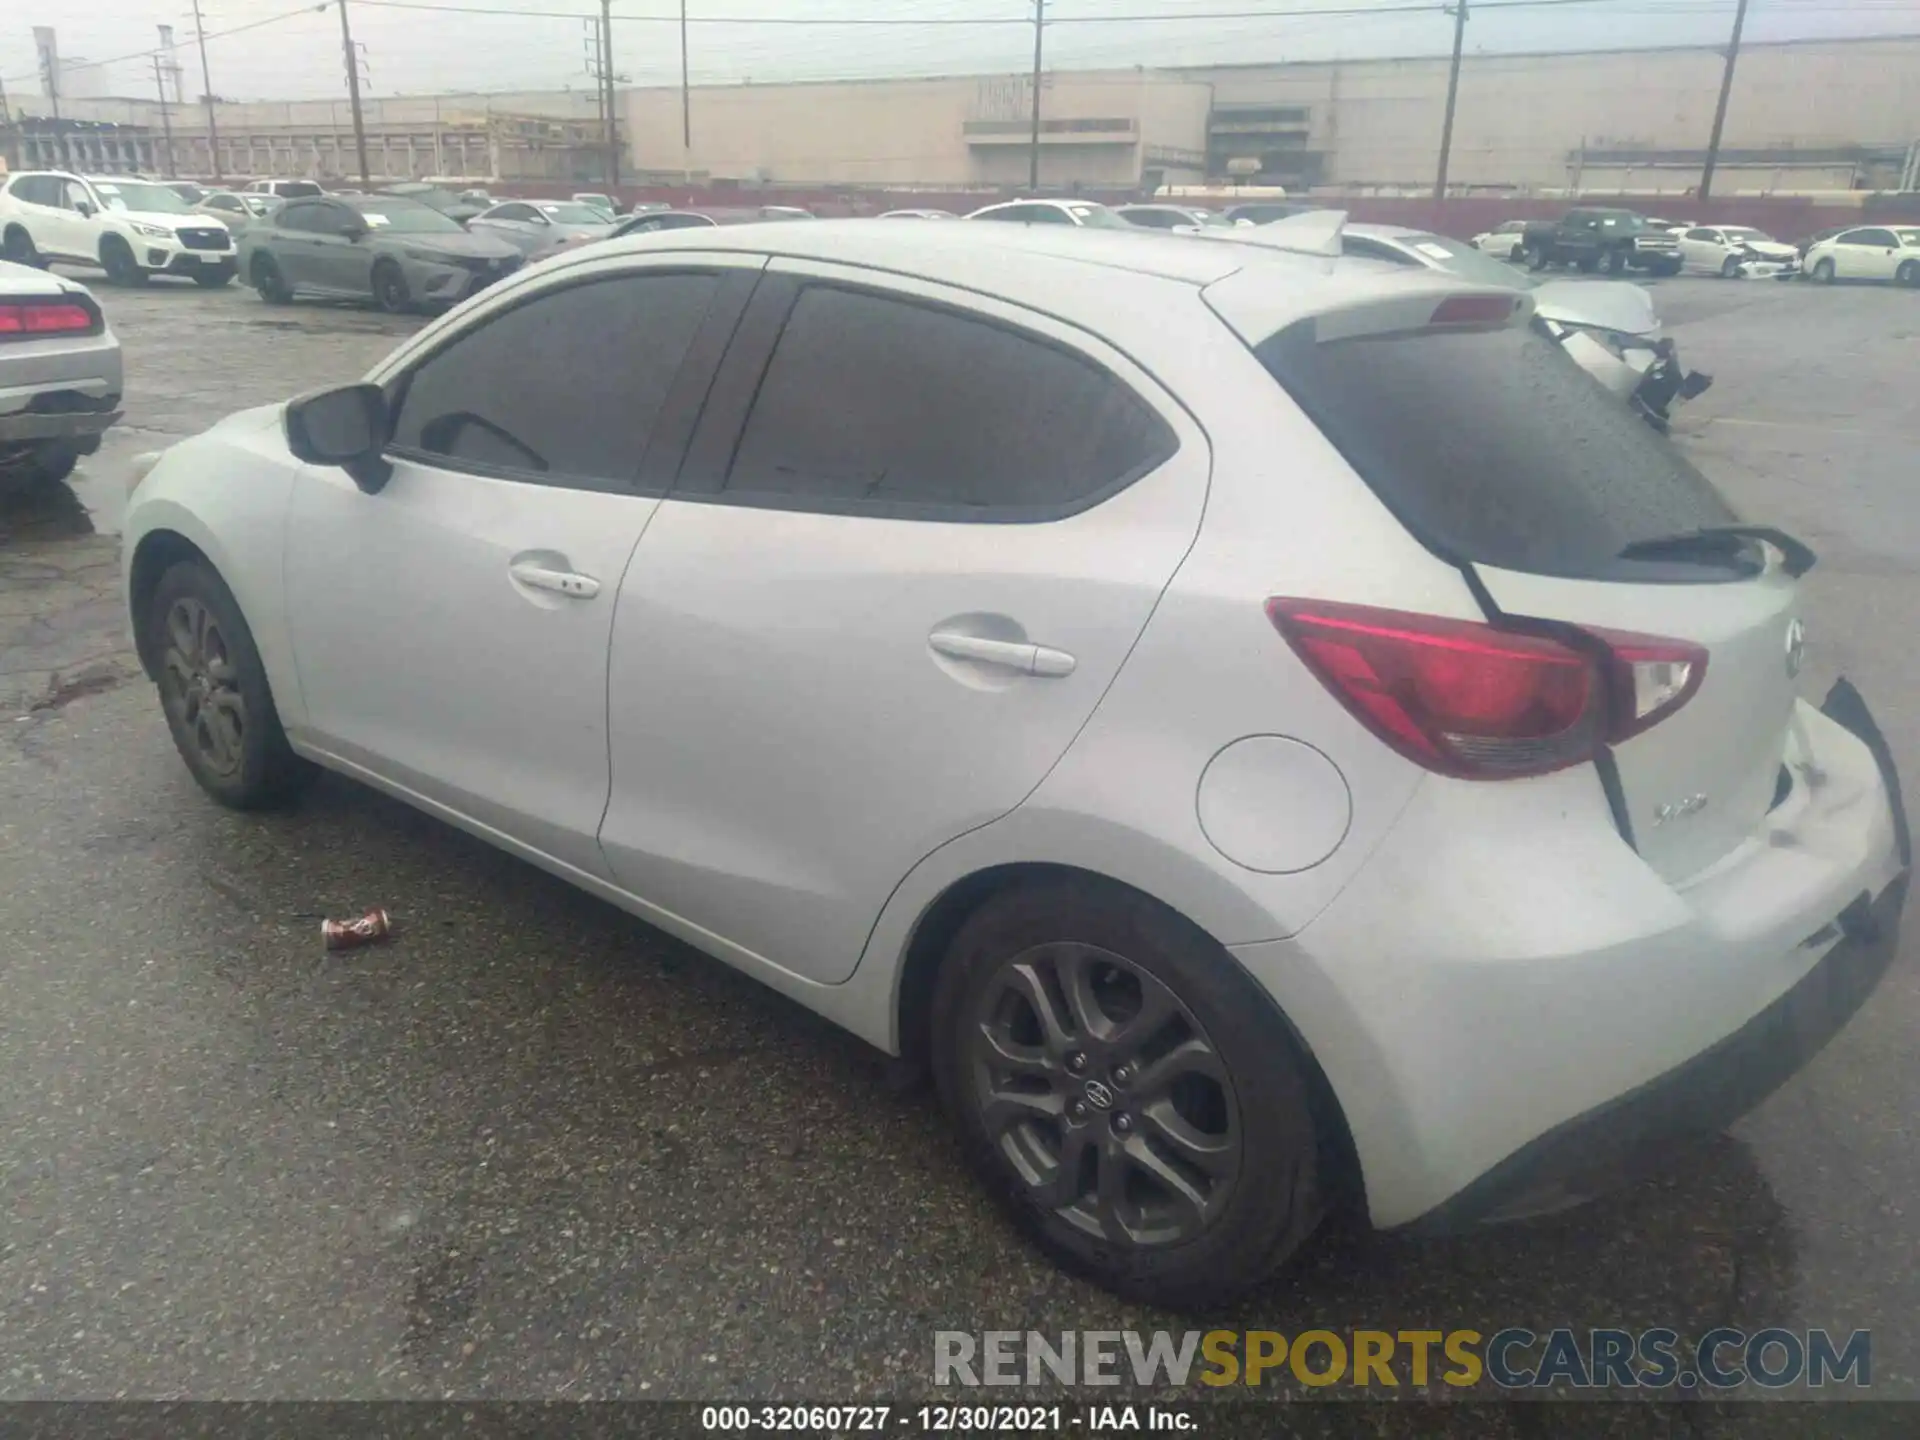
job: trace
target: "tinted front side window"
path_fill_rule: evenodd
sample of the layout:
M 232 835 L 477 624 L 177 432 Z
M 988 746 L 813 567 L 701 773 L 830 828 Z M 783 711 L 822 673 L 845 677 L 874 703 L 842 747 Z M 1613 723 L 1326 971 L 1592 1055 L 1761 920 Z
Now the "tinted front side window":
M 656 418 L 705 314 L 718 281 L 712 275 L 670 274 L 613 278 L 544 294 L 481 324 L 423 363 L 408 380 L 395 423 L 393 447 L 460 468 L 509 471 L 592 488 L 618 487 L 636 475 Z
M 1615 558 L 1628 543 L 1731 522 L 1737 518 L 1709 481 L 1666 440 L 1595 383 L 1550 339 L 1526 328 L 1317 342 L 1311 321 L 1285 329 L 1258 347 L 1262 361 L 1410 531 L 1451 557 L 1544 574 L 1603 577 L 1630 574 L 1634 567 Z
M 1167 459 L 1175 445 L 1169 429 L 1138 397 L 1102 369 L 1066 350 L 990 323 L 922 305 L 822 286 L 803 291 L 777 344 L 745 427 L 726 486 L 728 493 L 781 496 L 830 507 L 915 505 L 1038 518 L 1120 485 Z

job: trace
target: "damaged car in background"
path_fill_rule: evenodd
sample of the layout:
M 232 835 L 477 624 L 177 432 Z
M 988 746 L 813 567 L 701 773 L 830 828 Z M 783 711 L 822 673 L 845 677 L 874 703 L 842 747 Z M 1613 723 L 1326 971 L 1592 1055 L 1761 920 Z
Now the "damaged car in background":
M 76 281 L 0 260 L 0 499 L 63 481 L 81 458 L 98 450 L 103 433 L 120 417 L 122 362 L 119 345 L 87 287 Z
M 1673 341 L 1664 336 L 1653 298 L 1647 289 L 1628 281 L 1533 280 L 1470 244 L 1434 233 L 1400 226 L 1346 223 L 1344 212 L 1315 212 L 1261 227 L 1251 233 L 1283 241 L 1295 235 L 1302 244 L 1326 244 L 1329 230 L 1338 230 L 1340 253 L 1450 272 L 1470 281 L 1528 290 L 1534 302 L 1533 327 L 1557 342 L 1581 368 L 1632 407 L 1656 429 L 1665 430 L 1674 404 L 1696 397 L 1712 385 L 1711 376 L 1683 368 Z
M 1800 248 L 1780 241 L 1751 226 L 1708 226 L 1689 227 L 1677 233 L 1683 269 L 1690 272 L 1716 274 L 1724 278 L 1794 278 L 1800 270 Z

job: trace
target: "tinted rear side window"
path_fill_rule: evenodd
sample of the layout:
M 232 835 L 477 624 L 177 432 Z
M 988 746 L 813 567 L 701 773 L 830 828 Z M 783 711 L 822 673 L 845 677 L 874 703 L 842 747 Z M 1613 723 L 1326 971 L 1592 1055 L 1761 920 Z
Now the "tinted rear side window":
M 1551 339 L 1529 329 L 1366 338 L 1317 343 L 1311 321 L 1284 330 L 1258 347 L 1260 359 L 1412 533 L 1449 558 L 1550 575 L 1624 579 L 1647 568 L 1615 558 L 1631 542 L 1735 522 L 1736 516 L 1710 482 L 1667 441 L 1578 367 Z
M 728 495 L 789 497 L 787 503 L 834 509 L 925 507 L 1006 519 L 1046 518 L 1118 488 L 1169 458 L 1176 442 L 1166 424 L 1121 382 L 1086 359 L 1035 337 L 941 309 L 832 287 L 812 286 L 801 293 L 773 352 L 725 484 Z

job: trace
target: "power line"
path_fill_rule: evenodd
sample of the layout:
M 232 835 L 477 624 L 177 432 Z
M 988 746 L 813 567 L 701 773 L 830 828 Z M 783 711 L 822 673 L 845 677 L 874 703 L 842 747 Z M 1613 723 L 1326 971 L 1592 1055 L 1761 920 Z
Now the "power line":
M 318 0 L 318 2 L 221 31 L 208 31 L 201 37 L 204 42 L 236 35 L 305 15 L 323 12 L 329 7 L 330 0 Z M 63 73 L 76 70 L 96 68 L 138 60 L 144 61 L 151 55 L 162 53 L 156 46 L 98 61 L 61 62 L 60 68 Z M 37 78 L 37 73 L 8 77 L 1 83 L 16 83 Z

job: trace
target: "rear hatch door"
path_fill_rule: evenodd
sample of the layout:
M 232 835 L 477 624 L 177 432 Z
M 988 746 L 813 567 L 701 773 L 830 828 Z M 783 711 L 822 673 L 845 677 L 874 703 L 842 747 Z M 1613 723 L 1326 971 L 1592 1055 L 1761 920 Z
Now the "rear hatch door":
M 1640 667 L 1636 693 L 1613 696 L 1650 714 L 1659 697 L 1692 691 L 1678 708 L 1613 744 L 1600 763 L 1615 772 L 1614 797 L 1640 855 L 1669 881 L 1680 882 L 1717 862 L 1754 833 L 1772 803 L 1791 723 L 1799 640 L 1796 575 L 1812 557 L 1788 539 L 1784 550 L 1739 531 L 1739 519 L 1715 488 L 1672 443 L 1598 386 L 1556 344 L 1527 327 L 1347 334 L 1321 319 L 1291 323 L 1255 346 L 1258 355 L 1408 529 L 1474 579 L 1497 615 L 1543 622 L 1550 628 L 1637 634 L 1698 647 L 1690 669 Z

